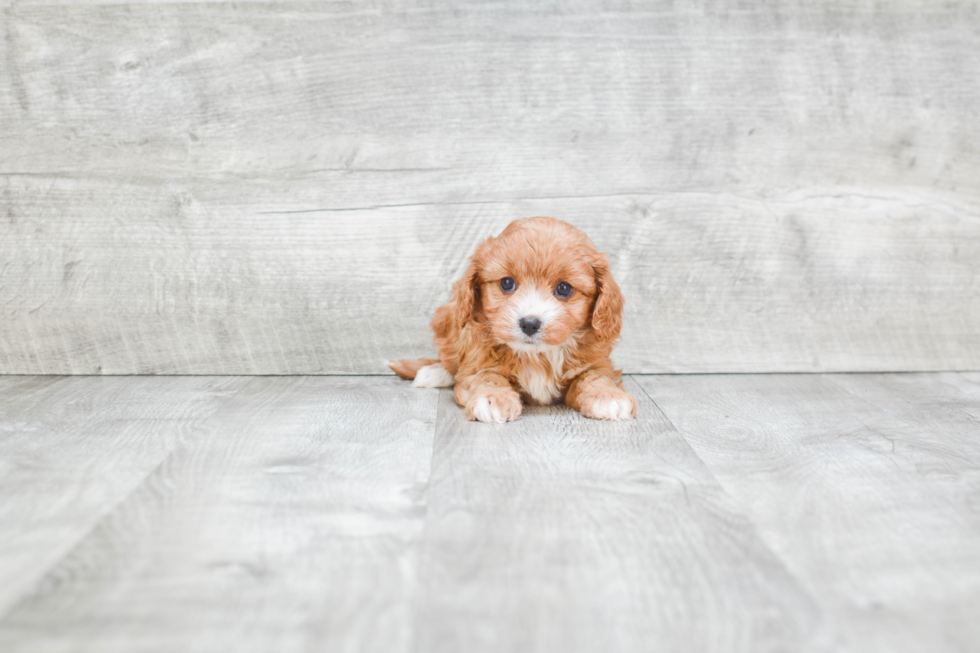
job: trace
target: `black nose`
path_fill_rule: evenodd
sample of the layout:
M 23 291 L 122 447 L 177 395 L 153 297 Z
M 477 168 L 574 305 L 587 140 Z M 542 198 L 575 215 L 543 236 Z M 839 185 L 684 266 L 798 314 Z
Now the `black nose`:
M 538 318 L 530 317 L 524 317 L 519 320 L 519 325 L 524 334 L 531 336 L 538 332 L 541 327 L 541 322 Z

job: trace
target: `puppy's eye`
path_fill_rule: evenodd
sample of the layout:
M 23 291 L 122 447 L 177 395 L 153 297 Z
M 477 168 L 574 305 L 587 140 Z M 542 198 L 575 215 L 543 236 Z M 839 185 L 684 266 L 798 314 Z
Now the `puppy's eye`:
M 501 289 L 505 292 L 509 292 L 513 291 L 516 287 L 516 283 L 514 279 L 510 277 L 506 277 L 500 280 L 500 285 Z
M 561 297 L 567 297 L 571 294 L 573 289 L 567 282 L 561 281 L 557 286 L 555 290 L 556 294 Z

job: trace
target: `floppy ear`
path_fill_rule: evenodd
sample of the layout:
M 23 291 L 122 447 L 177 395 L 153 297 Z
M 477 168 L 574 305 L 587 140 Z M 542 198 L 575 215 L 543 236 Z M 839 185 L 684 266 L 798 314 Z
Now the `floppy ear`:
M 463 276 L 452 285 L 452 304 L 451 315 L 457 330 L 461 330 L 468 323 L 474 319 L 480 308 L 479 271 L 475 254 Z
M 599 342 L 613 342 L 619 337 L 622 324 L 622 314 L 624 299 L 618 285 L 613 278 L 610 271 L 606 254 L 602 253 L 595 256 L 593 263 L 597 292 L 591 320 L 593 329 Z

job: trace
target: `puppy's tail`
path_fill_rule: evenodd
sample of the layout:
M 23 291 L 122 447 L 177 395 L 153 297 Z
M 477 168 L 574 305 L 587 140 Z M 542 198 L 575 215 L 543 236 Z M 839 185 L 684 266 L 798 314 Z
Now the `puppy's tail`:
M 418 372 L 422 367 L 439 363 L 439 360 L 434 358 L 424 358 L 416 360 L 410 360 L 404 359 L 387 361 L 387 365 L 400 377 L 407 380 L 411 380 L 415 379 Z
M 402 379 L 414 380 L 413 385 L 417 387 L 450 387 L 455 384 L 455 380 L 436 358 L 423 358 L 416 360 L 408 360 L 404 359 L 387 361 L 387 365 Z

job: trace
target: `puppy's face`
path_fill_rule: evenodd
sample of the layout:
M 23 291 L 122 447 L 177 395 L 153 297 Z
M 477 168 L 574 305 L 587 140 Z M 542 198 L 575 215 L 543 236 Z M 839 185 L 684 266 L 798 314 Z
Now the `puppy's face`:
M 600 255 L 584 233 L 568 224 L 551 218 L 532 218 L 513 222 L 500 236 L 482 243 L 473 258 L 473 270 L 483 317 L 494 338 L 519 352 L 543 352 L 567 342 L 574 333 L 596 326 L 596 311 L 611 310 L 615 313 L 614 333 L 609 333 L 609 340 L 617 336 L 622 298 L 608 271 L 604 255 Z M 612 302 L 600 302 L 603 296 Z M 603 315 L 599 313 L 600 328 Z
M 574 333 L 588 324 L 596 289 L 592 268 L 584 261 L 573 256 L 562 256 L 552 248 L 543 259 L 529 260 L 522 256 L 510 256 L 490 262 L 480 279 L 484 313 L 494 337 L 516 351 L 541 352 L 563 343 Z

